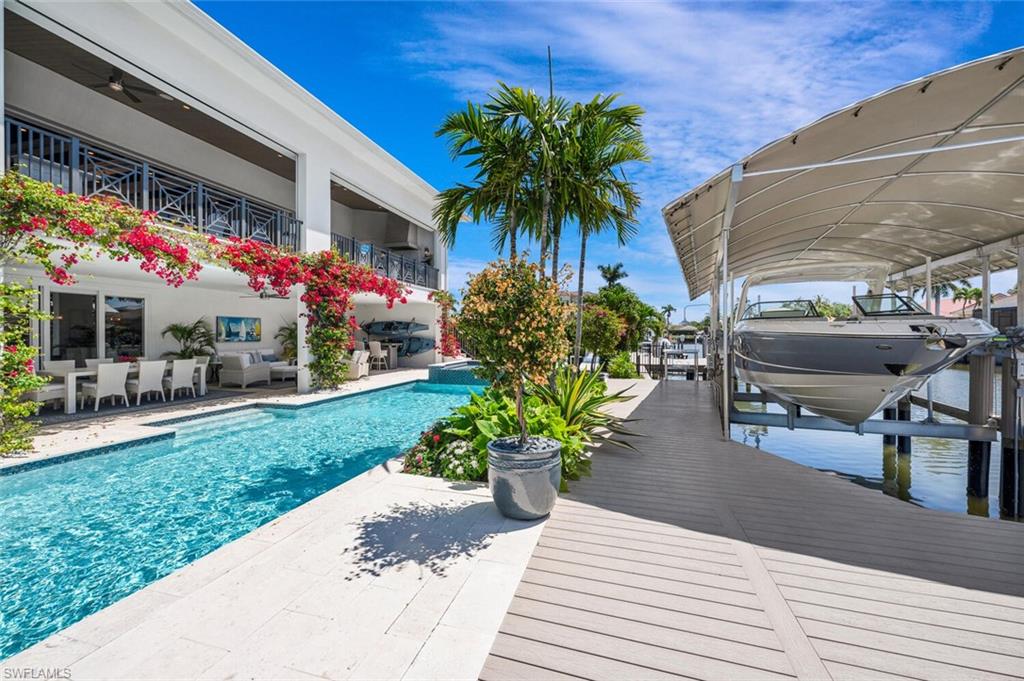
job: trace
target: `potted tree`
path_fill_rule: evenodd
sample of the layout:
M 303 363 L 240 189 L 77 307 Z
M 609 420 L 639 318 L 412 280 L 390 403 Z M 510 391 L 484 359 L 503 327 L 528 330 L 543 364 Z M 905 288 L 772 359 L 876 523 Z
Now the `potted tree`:
M 496 438 L 488 443 L 488 478 L 492 496 L 499 510 L 508 518 L 533 519 L 545 516 L 550 512 L 557 497 L 561 475 L 560 442 L 549 438 L 531 436 L 524 411 L 524 391 L 528 381 L 543 384 L 568 349 L 566 333 L 570 310 L 559 299 L 557 282 L 544 276 L 540 266 L 517 259 L 494 262 L 470 280 L 462 299 L 462 308 L 456 323 L 460 333 L 473 344 L 481 375 L 514 398 L 519 430 L 518 435 Z

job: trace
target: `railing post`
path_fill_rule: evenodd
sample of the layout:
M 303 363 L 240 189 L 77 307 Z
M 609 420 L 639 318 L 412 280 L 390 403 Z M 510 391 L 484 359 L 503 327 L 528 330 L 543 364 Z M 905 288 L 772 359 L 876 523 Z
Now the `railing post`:
M 207 230 L 207 226 L 205 223 L 205 192 L 203 182 L 196 182 L 196 217 L 197 227 L 201 233 L 205 233 Z
M 78 137 L 72 135 L 71 140 L 70 167 L 69 169 L 71 185 L 71 192 L 80 195 L 83 193 L 83 179 L 81 171 L 81 143 Z
M 142 210 L 145 211 L 150 210 L 151 203 L 150 194 L 150 168 L 148 162 L 143 161 L 141 166 L 142 178 L 141 188 L 142 194 Z
M 239 204 L 240 209 L 239 230 L 239 237 L 243 239 L 248 238 L 249 231 L 248 226 L 248 214 L 247 216 L 248 203 L 246 197 L 241 197 Z

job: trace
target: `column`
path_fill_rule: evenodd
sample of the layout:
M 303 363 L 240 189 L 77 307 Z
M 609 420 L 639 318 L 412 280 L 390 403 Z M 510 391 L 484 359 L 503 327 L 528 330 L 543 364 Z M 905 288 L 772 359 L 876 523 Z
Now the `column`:
M 302 221 L 301 236 L 301 247 L 304 252 L 313 252 L 330 249 L 331 210 L 330 188 L 331 174 L 329 164 L 325 158 L 304 154 L 298 154 L 295 166 L 296 217 Z M 300 394 L 309 392 L 311 388 L 310 374 L 307 368 L 310 357 L 305 332 L 304 304 L 296 297 L 296 312 L 298 323 L 297 363 L 300 368 L 297 375 L 297 389 Z M 295 293 L 301 295 L 301 289 Z

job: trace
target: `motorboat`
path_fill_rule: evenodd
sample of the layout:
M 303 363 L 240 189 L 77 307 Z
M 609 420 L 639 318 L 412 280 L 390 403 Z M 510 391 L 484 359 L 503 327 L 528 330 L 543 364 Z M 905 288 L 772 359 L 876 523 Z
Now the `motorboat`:
M 848 318 L 829 318 L 820 312 L 814 302 L 806 300 L 760 301 L 741 307 L 744 311 L 734 327 L 733 344 L 736 371 L 740 382 L 753 384 L 784 403 L 792 403 L 846 424 L 856 425 L 924 385 L 931 376 L 948 367 L 997 334 L 996 328 L 978 318 L 947 318 L 930 313 L 911 298 L 897 293 L 854 295 L 852 313 Z M 740 301 L 746 298 L 746 284 Z

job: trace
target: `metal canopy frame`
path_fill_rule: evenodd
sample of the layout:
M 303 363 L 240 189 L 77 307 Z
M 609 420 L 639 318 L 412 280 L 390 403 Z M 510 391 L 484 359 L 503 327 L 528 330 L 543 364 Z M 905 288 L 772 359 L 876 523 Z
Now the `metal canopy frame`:
M 873 260 L 886 268 L 894 285 L 917 287 L 1016 267 L 1018 247 L 1024 245 L 1024 208 L 1011 199 L 1024 194 L 1024 48 L 1020 48 L 943 71 L 858 102 L 768 145 L 664 207 L 663 215 L 693 298 L 725 285 L 731 275 L 741 278 L 759 270 L 789 264 L 841 262 L 846 259 Z M 726 302 L 719 289 L 718 302 Z

